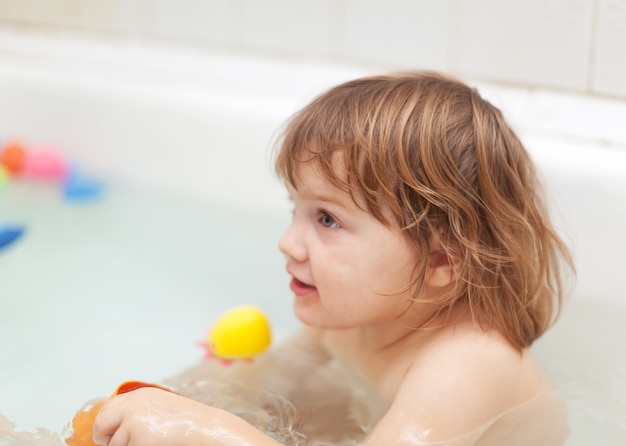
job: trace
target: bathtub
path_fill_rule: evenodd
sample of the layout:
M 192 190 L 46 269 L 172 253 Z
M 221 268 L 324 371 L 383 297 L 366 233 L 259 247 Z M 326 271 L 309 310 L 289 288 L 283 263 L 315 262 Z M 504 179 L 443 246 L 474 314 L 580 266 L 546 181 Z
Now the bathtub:
M 285 192 L 272 174 L 268 153 L 282 123 L 293 112 L 329 85 L 381 69 L 325 66 L 309 61 L 287 61 L 135 43 L 123 45 L 97 38 L 63 34 L 35 35 L 4 29 L 0 31 L 0 139 L 19 137 L 31 147 L 50 143 L 88 174 L 105 182 L 105 194 L 91 202 L 71 203 L 63 200 L 53 184 L 15 180 L 0 192 L 0 219 L 26 224 L 26 236 L 0 253 L 0 412 L 23 430 L 43 427 L 58 432 L 86 400 L 110 394 L 119 382 L 131 379 L 159 381 L 201 360 L 203 353 L 197 345 L 219 313 L 241 302 L 264 307 L 272 322 L 276 342 L 298 326 L 291 314 L 291 299 L 281 257 L 275 245 L 290 216 Z M 572 428 L 568 445 L 623 445 L 626 441 L 626 297 L 622 291 L 626 246 L 626 144 L 601 141 L 563 130 L 563 119 L 554 116 L 567 97 L 549 92 L 476 84 L 512 119 L 536 161 L 549 193 L 555 220 L 575 252 L 579 281 L 557 325 L 534 345 L 534 352 L 566 396 Z

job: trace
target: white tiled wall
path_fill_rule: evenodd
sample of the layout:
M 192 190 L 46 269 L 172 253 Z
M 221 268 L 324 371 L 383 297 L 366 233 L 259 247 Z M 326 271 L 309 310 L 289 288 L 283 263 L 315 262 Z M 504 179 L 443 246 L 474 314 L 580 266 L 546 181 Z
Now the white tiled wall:
M 626 97 L 626 0 L 602 0 L 598 2 L 595 51 L 593 55 L 594 59 L 591 65 L 591 85 L 594 91 L 605 94 Z
M 65 27 L 92 32 L 103 32 L 125 38 L 155 38 L 242 51 L 253 51 L 281 57 L 326 59 L 340 62 L 373 64 L 385 68 L 422 68 L 448 71 L 457 75 L 521 85 L 535 85 L 626 98 L 626 0 L 250 0 L 0 0 L 0 24 L 55 28 Z
M 34 0 L 20 0 L 18 1 L 4 0 L 4 14 L 8 20 L 23 22 L 44 23 L 58 26 L 69 25 L 73 22 L 76 15 L 76 3 L 71 0 L 40 1 Z
M 203 1 L 193 0 L 153 0 L 152 23 L 151 32 L 163 37 L 189 39 L 205 43 L 230 44 L 237 41 L 242 31 L 239 22 L 243 13 L 243 1 L 231 0 L 207 0 Z
M 288 0 L 247 0 L 244 1 L 243 16 L 241 20 L 241 32 L 243 45 L 249 48 L 262 50 L 286 52 L 293 54 L 302 54 L 314 56 L 327 56 L 329 46 L 330 0 L 302 0 L 298 1 Z
M 477 77 L 492 78 L 516 83 L 548 85 L 584 91 L 587 85 L 587 77 L 593 22 L 594 0 L 527 0 L 523 1 L 497 0 L 452 0 L 450 27 L 450 64 L 454 70 Z
M 403 68 L 411 67 L 437 69 L 446 69 L 448 37 L 448 1 L 420 0 L 346 0 L 346 10 L 344 23 L 345 31 L 345 57 L 373 61 L 379 61 Z
M 32 3 L 40 4 L 45 2 L 53 4 L 56 3 L 68 2 L 73 3 L 69 12 L 71 19 L 71 25 L 89 30 L 102 31 L 135 35 L 145 34 L 149 30 L 148 23 L 149 17 L 145 14 L 148 10 L 141 1 L 116 0 L 28 0 Z M 22 0 L 7 0 L 11 2 L 19 3 Z

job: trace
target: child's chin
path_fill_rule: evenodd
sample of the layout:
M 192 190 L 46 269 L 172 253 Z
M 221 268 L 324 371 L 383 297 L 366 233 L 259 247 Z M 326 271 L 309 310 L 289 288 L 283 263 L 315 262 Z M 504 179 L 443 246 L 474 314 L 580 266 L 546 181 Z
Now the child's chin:
M 323 312 L 319 305 L 319 302 L 312 302 L 312 299 L 304 299 L 296 297 L 294 304 L 294 314 L 300 321 L 306 325 L 322 328 L 325 328 L 326 323 L 328 322 L 324 316 Z
M 304 307 L 300 306 L 296 303 L 294 310 L 295 316 L 304 324 L 311 327 L 322 329 L 335 329 L 339 330 L 349 328 L 349 325 L 344 321 L 324 314 L 322 310 L 319 307 L 315 308 L 308 306 Z

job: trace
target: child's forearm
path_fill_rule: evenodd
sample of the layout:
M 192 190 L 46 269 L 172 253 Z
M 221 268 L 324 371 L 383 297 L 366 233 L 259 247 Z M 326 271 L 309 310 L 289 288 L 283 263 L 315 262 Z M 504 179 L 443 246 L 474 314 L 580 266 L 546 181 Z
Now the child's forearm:
M 221 421 L 220 426 L 207 429 L 203 431 L 199 431 L 197 436 L 189 444 L 189 446 L 273 446 L 281 446 L 283 445 L 240 418 L 231 414 L 227 414 Z
M 107 401 L 100 410 L 95 420 L 92 437 L 97 445 L 136 446 L 166 446 L 174 444 L 184 446 L 250 446 L 259 445 L 275 446 L 280 445 L 276 441 L 237 416 L 229 412 L 203 404 L 170 392 L 153 388 L 143 388 L 116 396 Z

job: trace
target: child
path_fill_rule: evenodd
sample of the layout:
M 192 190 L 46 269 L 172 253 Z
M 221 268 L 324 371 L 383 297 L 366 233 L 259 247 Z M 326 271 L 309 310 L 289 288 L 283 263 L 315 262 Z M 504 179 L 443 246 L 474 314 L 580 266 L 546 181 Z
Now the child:
M 532 357 L 529 346 L 550 327 L 560 307 L 562 296 L 561 267 L 572 265 L 566 249 L 550 224 L 530 157 L 499 111 L 462 83 L 435 73 L 404 73 L 354 80 L 329 90 L 293 117 L 286 128 L 276 162 L 277 171 L 284 180 L 294 205 L 293 221 L 279 243 L 291 281 L 295 313 L 306 328 L 253 366 L 242 366 L 232 372 L 242 381 L 270 388 L 301 406 L 300 431 L 330 442 L 351 437 L 354 444 L 380 446 L 403 445 L 562 445 L 568 432 L 564 405 Z M 99 414 L 94 430 L 94 441 L 104 445 L 278 445 L 277 441 L 229 412 L 161 390 L 143 389 L 111 399 Z M 325 416 L 353 420 L 339 431 Z

